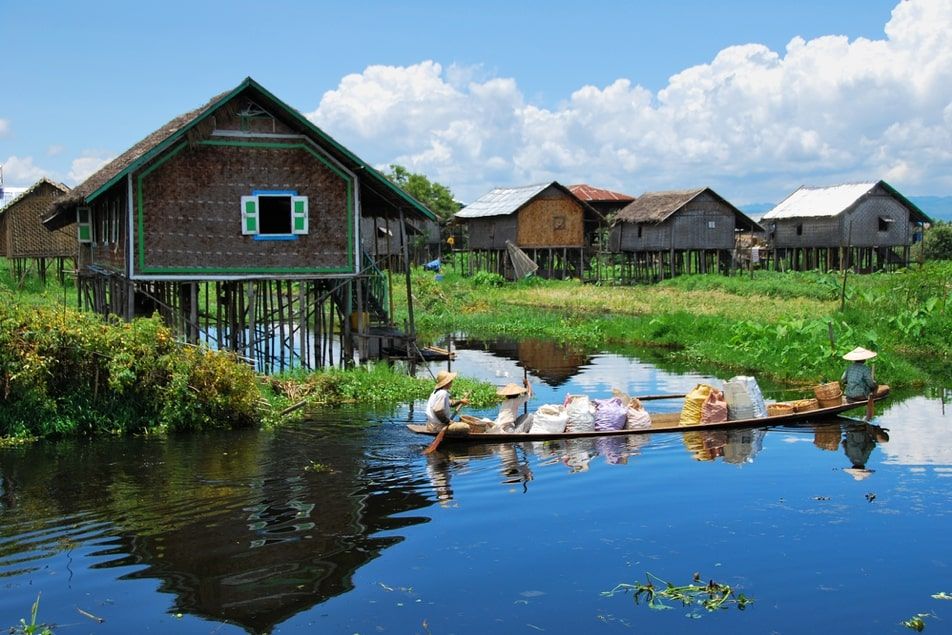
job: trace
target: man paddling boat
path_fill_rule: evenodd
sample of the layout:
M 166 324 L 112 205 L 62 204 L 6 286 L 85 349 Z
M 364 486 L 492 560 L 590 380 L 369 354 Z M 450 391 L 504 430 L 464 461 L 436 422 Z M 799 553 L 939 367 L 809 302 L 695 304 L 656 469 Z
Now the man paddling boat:
M 454 407 L 470 403 L 468 399 L 452 400 L 450 393 L 453 381 L 457 378 L 457 373 L 443 370 L 437 373 L 434 389 L 429 398 L 426 406 L 427 430 L 431 432 L 438 432 L 450 424 Z

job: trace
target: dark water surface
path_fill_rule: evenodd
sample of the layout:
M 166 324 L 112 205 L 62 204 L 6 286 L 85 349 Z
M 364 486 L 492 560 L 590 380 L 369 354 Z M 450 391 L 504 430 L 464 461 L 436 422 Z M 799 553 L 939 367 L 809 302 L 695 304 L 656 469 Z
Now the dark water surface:
M 405 430 L 406 421 L 421 418 L 421 404 L 390 415 L 335 411 L 311 423 L 265 432 L 48 443 L 0 452 L 0 628 L 16 625 L 41 592 L 39 618 L 61 633 L 181 633 L 292 632 L 363 633 L 805 633 L 905 633 L 902 621 L 923 612 L 928 632 L 952 632 L 952 603 L 930 597 L 952 589 L 952 414 L 938 397 L 890 398 L 871 425 L 844 419 L 792 428 L 656 435 L 566 442 L 449 447 L 427 458 L 420 455 L 426 440 Z M 530 368 L 537 392 L 534 404 L 560 402 L 567 391 L 606 397 L 615 386 L 635 394 L 682 392 L 708 377 L 668 373 L 636 360 L 555 349 L 486 351 L 475 345 L 461 352 L 453 368 L 500 383 L 522 380 L 521 360 Z M 731 585 L 756 600 L 746 611 L 651 610 L 624 595 L 600 596 L 619 583 L 645 579 L 646 571 L 677 584 L 687 584 L 694 573 Z M 865 459 L 870 472 L 847 472 L 855 458 Z

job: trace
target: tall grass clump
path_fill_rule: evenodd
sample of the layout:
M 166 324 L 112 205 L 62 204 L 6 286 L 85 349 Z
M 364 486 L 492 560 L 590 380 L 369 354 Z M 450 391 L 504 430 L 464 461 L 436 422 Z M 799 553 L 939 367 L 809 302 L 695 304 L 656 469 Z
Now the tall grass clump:
M 172 431 L 249 426 L 256 421 L 259 392 L 253 370 L 226 353 L 179 345 L 157 317 L 125 323 L 61 307 L 28 306 L 12 301 L 7 292 L 0 295 L 0 436 L 31 436 L 46 437 L 78 434 L 117 433 L 164 429 Z

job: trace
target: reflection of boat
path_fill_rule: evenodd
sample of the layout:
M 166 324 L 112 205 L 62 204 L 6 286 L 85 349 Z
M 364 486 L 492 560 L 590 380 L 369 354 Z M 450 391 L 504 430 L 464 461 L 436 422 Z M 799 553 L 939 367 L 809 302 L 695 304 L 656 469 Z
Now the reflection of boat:
M 578 432 L 544 433 L 470 433 L 454 434 L 446 432 L 443 441 L 462 441 L 491 442 L 524 440 L 534 440 L 610 436 L 668 432 L 686 432 L 704 430 L 780 425 L 828 418 L 853 409 L 866 407 L 867 401 L 853 402 L 844 402 L 838 405 L 811 410 L 758 418 L 731 420 L 714 423 L 703 423 L 691 425 L 679 425 L 680 413 L 656 413 L 651 415 L 651 426 L 643 429 Z M 437 436 L 435 432 L 428 431 L 426 425 L 410 424 L 407 428 L 416 433 L 431 436 Z M 882 400 L 890 394 L 887 388 L 875 396 L 876 401 Z M 684 397 L 680 395 L 671 397 Z

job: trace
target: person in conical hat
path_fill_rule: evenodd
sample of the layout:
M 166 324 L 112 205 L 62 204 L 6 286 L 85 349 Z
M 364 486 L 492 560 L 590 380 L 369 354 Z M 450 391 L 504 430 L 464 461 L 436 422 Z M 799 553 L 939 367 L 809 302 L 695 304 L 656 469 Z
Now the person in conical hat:
M 427 425 L 428 431 L 437 432 L 451 423 L 452 408 L 458 405 L 469 403 L 468 399 L 452 400 L 450 394 L 453 381 L 454 381 L 458 373 L 442 370 L 436 374 L 434 389 L 429 398 L 426 407 Z
M 492 432 L 513 432 L 520 424 L 525 423 L 526 415 L 519 412 L 532 396 L 531 386 L 528 381 L 524 379 L 523 386 L 511 383 L 497 389 L 497 394 L 505 399 L 500 405 L 500 410 L 491 428 Z
M 843 356 L 843 359 L 852 362 L 846 369 L 841 379 L 844 385 L 844 395 L 848 401 L 864 401 L 879 388 L 874 379 L 870 367 L 866 365 L 865 361 L 876 357 L 877 353 L 861 347 L 857 347 Z

